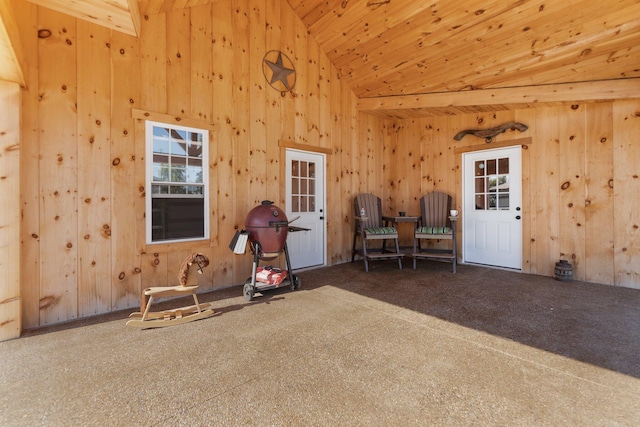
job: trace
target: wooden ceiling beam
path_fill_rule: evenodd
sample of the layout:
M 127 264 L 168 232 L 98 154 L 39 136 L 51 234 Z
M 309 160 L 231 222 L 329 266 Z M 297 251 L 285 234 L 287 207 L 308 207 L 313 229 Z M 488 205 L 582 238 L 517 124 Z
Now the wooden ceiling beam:
M 413 95 L 364 98 L 358 99 L 357 110 L 364 112 L 376 112 L 424 109 L 440 109 L 491 106 L 499 107 L 503 105 L 515 106 L 520 104 L 527 107 L 552 103 L 571 103 L 609 101 L 619 99 L 635 99 L 640 98 L 640 78 L 597 81 L 588 82 L 491 89 L 434 93 Z
M 10 81 L 25 86 L 26 62 L 25 63 L 23 48 L 20 40 L 20 36 L 13 10 L 11 6 L 11 2 L 5 1 L 0 1 L 0 80 Z
M 140 13 L 137 0 L 84 0 L 72 2 L 68 0 L 27 0 L 33 3 L 43 7 L 99 25 L 133 36 L 139 36 L 140 32 Z

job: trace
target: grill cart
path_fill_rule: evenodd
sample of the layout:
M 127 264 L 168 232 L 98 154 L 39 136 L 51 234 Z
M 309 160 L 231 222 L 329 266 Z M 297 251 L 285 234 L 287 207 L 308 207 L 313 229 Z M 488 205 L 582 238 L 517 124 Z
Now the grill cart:
M 248 301 L 252 300 L 255 293 L 265 290 L 288 286 L 293 290 L 299 289 L 301 282 L 300 278 L 292 273 L 291 264 L 286 241 L 289 231 L 307 230 L 299 227 L 290 226 L 285 213 L 271 201 L 265 200 L 260 205 L 253 208 L 248 214 L 245 220 L 245 228 L 248 235 L 248 242 L 254 257 L 251 276 L 243 286 L 243 295 Z M 269 261 L 277 258 L 284 253 L 287 271 L 269 266 L 259 267 L 260 261 Z

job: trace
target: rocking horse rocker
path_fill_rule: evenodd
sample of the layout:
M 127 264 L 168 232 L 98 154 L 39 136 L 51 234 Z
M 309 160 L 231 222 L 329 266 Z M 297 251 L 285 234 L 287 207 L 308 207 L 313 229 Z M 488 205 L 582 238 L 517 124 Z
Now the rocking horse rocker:
M 212 316 L 214 312 L 209 303 L 199 303 L 196 293 L 197 285 L 197 273 L 202 274 L 204 268 L 209 265 L 209 260 L 203 253 L 194 253 L 183 260 L 178 276 L 178 286 L 162 287 L 152 287 L 144 289 L 141 295 L 141 303 L 140 312 L 130 313 L 130 319 L 126 325 L 144 329 L 171 326 L 206 318 Z M 157 311 L 150 311 L 154 298 L 180 296 L 193 295 L 194 305 L 179 308 L 171 310 Z M 145 297 L 149 297 L 148 303 Z

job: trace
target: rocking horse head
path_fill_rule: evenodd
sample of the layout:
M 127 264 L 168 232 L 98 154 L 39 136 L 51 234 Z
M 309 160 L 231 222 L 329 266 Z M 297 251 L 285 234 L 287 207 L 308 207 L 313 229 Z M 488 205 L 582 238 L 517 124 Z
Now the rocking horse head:
M 201 253 L 193 253 L 185 258 L 180 268 L 178 276 L 178 282 L 180 286 L 191 286 L 197 284 L 197 277 L 193 273 L 197 272 L 201 274 L 203 273 L 203 269 L 209 265 L 209 260 L 207 256 Z

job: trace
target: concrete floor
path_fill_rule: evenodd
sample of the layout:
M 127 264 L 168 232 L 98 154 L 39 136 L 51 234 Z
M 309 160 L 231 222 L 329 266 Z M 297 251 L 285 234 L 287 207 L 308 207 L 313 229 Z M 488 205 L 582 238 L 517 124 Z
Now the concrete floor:
M 448 264 L 421 260 L 418 270 L 398 270 L 395 262 L 375 262 L 368 274 L 360 262 L 298 273 L 302 280 L 301 290 L 278 289 L 246 302 L 239 286 L 202 295 L 201 300 L 213 302 L 217 316 L 171 328 L 140 330 L 125 326 L 127 313 L 121 312 L 28 333 L 19 339 L 0 343 L 0 426 L 162 426 L 166 425 L 211 426 L 560 426 L 640 426 L 640 291 L 578 282 L 560 282 L 550 278 L 464 265 L 453 275 Z M 174 300 L 162 305 L 179 306 Z

